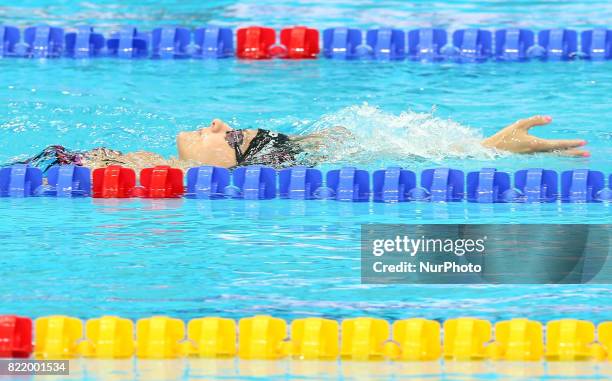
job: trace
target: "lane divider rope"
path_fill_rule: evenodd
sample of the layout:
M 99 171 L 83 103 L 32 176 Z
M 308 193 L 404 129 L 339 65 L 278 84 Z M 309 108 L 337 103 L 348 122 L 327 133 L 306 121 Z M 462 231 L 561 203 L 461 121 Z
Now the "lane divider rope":
M 235 34 L 231 28 L 209 25 L 192 30 L 176 26 L 156 28 L 151 31 L 143 31 L 133 26 L 123 26 L 120 30 L 105 37 L 91 26 L 81 26 L 68 30 L 58 27 L 43 25 L 28 27 L 21 32 L 17 27 L 0 25 L 0 57 L 52 58 L 65 57 L 75 58 L 112 57 L 132 59 L 145 58 L 159 59 L 210 58 L 268 59 L 272 58 L 303 59 L 317 58 L 321 52 L 323 57 L 333 59 L 415 60 L 424 61 L 482 62 L 491 59 L 498 61 L 524 61 L 530 59 L 553 60 L 570 60 L 576 58 L 592 60 L 612 60 L 612 29 L 597 28 L 580 32 L 565 28 L 541 30 L 537 33 L 529 29 L 507 28 L 494 31 L 483 29 L 460 29 L 450 33 L 443 29 L 425 28 L 410 30 L 395 28 L 370 29 L 365 32 L 359 29 L 346 27 L 328 28 L 320 33 L 317 29 L 301 26 L 285 28 L 280 31 L 278 41 L 276 30 L 268 27 L 254 26 L 239 28 Z
M 190 168 L 184 177 L 182 169 L 160 166 L 141 170 L 138 184 L 135 170 L 116 165 L 96 169 L 92 172 L 89 168 L 72 165 L 53 166 L 44 173 L 41 169 L 23 164 L 18 164 L 0 169 L 0 197 L 21 197 L 44 196 L 48 197 L 143 198 L 181 198 L 211 199 L 234 198 L 252 200 L 265 200 L 274 198 L 308 200 L 325 199 L 356 202 L 397 202 L 416 201 L 441 202 L 508 203 L 520 202 L 547 203 L 559 201 L 573 203 L 608 202 L 612 200 L 612 174 L 608 178 L 606 187 L 606 176 L 603 172 L 586 169 L 567 170 L 559 174 L 555 171 L 539 168 L 519 170 L 512 175 L 494 168 L 485 168 L 465 174 L 462 170 L 447 168 L 434 168 L 421 171 L 418 183 L 415 171 L 394 167 L 372 172 L 352 167 L 347 167 L 327 171 L 324 176 L 321 170 L 315 168 L 295 167 L 278 170 L 262 166 L 251 166 L 238 168 L 232 171 L 219 167 L 205 166 Z
M 280 359 L 288 357 L 313 360 L 391 360 L 402 361 L 462 360 L 559 361 L 612 360 L 612 321 L 602 322 L 597 327 L 590 321 L 571 319 L 552 320 L 544 327 L 540 322 L 522 318 L 501 321 L 493 325 L 488 320 L 466 317 L 446 320 L 442 326 L 438 321 L 419 318 L 398 320 L 390 324 L 384 319 L 361 317 L 338 321 L 314 317 L 294 320 L 289 323 L 282 319 L 264 315 L 240 319 L 237 326 L 235 320 L 218 317 L 193 318 L 186 326 L 182 320 L 164 316 L 155 316 L 134 321 L 116 316 L 107 316 L 86 320 L 85 327 L 80 319 L 62 315 L 39 317 L 34 324 L 30 318 L 11 315 L 0 316 L 0 357 L 18 358 L 65 359 L 81 357 L 115 359 L 135 357 L 146 359 L 163 359 L 187 357 L 227 358 L 236 356 L 242 359 Z

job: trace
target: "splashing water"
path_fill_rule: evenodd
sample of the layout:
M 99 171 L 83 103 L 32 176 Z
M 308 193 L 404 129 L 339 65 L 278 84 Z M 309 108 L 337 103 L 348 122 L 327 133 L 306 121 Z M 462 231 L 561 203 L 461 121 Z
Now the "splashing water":
M 439 118 L 434 115 L 435 110 L 429 113 L 406 111 L 396 115 L 384 112 L 380 108 L 366 104 L 350 106 L 333 113 L 324 115 L 318 120 L 306 127 L 303 133 L 322 133 L 328 136 L 315 155 L 326 163 L 350 162 L 354 164 L 392 161 L 397 162 L 430 160 L 436 163 L 448 158 L 466 158 L 491 159 L 498 155 L 497 151 L 483 147 L 480 143 L 483 139 L 481 132 L 448 119 Z

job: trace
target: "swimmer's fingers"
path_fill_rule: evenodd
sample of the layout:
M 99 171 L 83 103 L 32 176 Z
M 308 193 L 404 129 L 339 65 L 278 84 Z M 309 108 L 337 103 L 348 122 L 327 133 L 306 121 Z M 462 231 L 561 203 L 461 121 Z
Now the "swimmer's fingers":
M 576 149 L 566 149 L 568 150 L 559 151 L 558 154 L 562 156 L 577 157 L 589 157 L 591 156 L 589 151 L 582 150 Z
M 585 145 L 586 141 L 578 139 L 537 139 L 537 145 L 539 150 L 546 152 L 550 151 L 554 151 L 569 150 L 577 147 L 581 147 Z
M 536 115 L 538 116 L 533 116 L 529 118 L 523 119 L 516 122 L 512 125 L 514 128 L 522 130 L 527 131 L 536 126 L 546 125 L 552 122 L 552 118 L 550 116 Z

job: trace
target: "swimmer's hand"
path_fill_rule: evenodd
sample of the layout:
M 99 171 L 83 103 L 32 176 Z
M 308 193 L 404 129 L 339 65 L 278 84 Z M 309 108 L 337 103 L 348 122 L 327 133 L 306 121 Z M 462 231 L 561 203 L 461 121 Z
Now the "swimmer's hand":
M 530 135 L 529 131 L 532 127 L 545 125 L 549 124 L 553 119 L 549 116 L 534 116 L 529 118 L 520 120 L 508 126 L 482 142 L 483 146 L 509 152 L 524 154 L 542 152 L 555 152 L 566 156 L 585 157 L 590 157 L 590 152 L 577 148 L 585 145 L 587 141 L 575 139 L 564 140 L 552 139 L 543 139 Z

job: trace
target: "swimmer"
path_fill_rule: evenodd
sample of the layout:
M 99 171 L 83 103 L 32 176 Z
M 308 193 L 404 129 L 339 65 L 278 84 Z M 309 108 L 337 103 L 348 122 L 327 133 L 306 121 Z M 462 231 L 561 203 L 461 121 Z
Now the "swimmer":
M 94 168 L 117 164 L 137 170 L 158 165 L 167 165 L 185 170 L 190 167 L 208 165 L 229 168 L 251 165 L 262 165 L 279 168 L 301 165 L 312 166 L 325 161 L 323 156 L 317 156 L 317 152 L 329 142 L 348 142 L 353 137 L 350 131 L 342 127 L 329 128 L 320 132 L 306 135 L 287 135 L 263 129 L 251 130 L 233 129 L 220 119 L 214 119 L 209 126 L 193 131 L 180 132 L 176 138 L 178 158 L 166 159 L 157 154 L 143 151 L 127 153 L 105 148 L 98 148 L 87 151 L 70 151 L 61 146 L 49 146 L 41 153 L 29 159 L 9 164 L 26 163 L 46 170 L 49 166 L 72 164 Z M 584 157 L 590 156 L 589 152 L 580 148 L 587 143 L 583 140 L 557 140 L 539 138 L 529 134 L 530 128 L 549 124 L 553 119 L 548 116 L 534 116 L 513 123 L 480 142 L 482 146 L 498 151 L 522 154 L 545 152 L 552 152 L 567 156 Z

